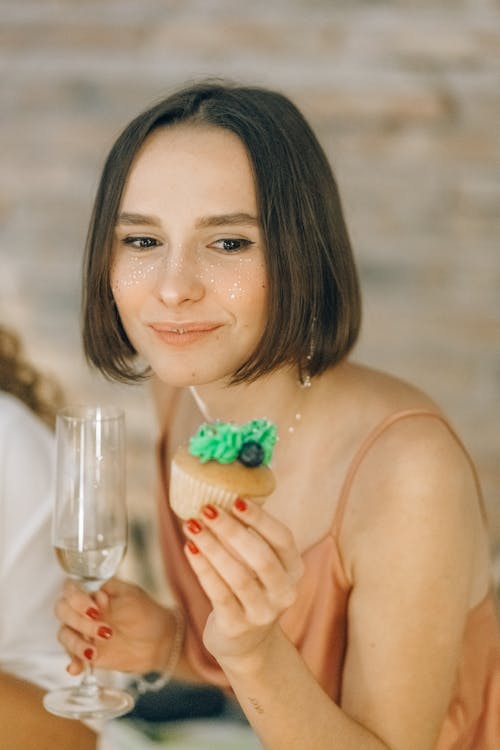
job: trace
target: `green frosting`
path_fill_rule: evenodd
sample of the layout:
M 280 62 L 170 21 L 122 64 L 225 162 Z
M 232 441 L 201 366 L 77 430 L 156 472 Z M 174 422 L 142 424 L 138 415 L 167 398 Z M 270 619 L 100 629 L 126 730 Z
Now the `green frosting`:
M 206 423 L 202 424 L 195 435 L 190 439 L 189 450 L 191 454 L 198 457 L 202 463 L 213 459 L 223 464 L 235 461 L 244 443 L 250 441 L 254 441 L 260 444 L 264 452 L 263 463 L 267 465 L 271 460 L 273 448 L 277 440 L 276 428 L 274 424 L 265 419 L 257 419 L 240 425 L 219 421 L 212 423 Z

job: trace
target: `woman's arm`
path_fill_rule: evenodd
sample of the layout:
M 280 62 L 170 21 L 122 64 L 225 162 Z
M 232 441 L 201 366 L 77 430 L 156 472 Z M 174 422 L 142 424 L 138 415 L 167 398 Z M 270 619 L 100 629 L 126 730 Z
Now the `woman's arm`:
M 373 448 L 359 475 L 351 498 L 352 512 L 345 530 L 346 562 L 354 584 L 349 606 L 348 649 L 343 676 L 341 706 L 337 706 L 318 686 L 293 645 L 288 642 L 277 624 L 279 592 L 285 592 L 283 571 L 290 573 L 292 554 L 290 544 L 280 544 L 265 512 L 249 503 L 245 515 L 246 530 L 233 516 L 221 513 L 215 519 L 205 519 L 203 531 L 193 534 L 186 528 L 200 552 L 186 554 L 214 606 L 205 631 L 205 644 L 223 667 L 242 706 L 266 748 L 270 750 L 301 750 L 305 748 L 345 750 L 432 750 L 450 698 L 458 662 L 465 619 L 470 606 L 471 576 L 474 554 L 474 526 L 477 510 L 474 483 L 464 455 L 442 426 L 426 423 L 400 425 Z M 237 549 L 242 559 L 228 560 L 227 546 Z M 274 552 L 274 561 L 262 546 L 263 538 Z
M 349 645 L 346 657 L 342 703 L 345 710 L 383 734 L 395 748 L 433 748 L 451 698 L 461 654 L 463 634 L 469 609 L 488 593 L 488 572 L 479 552 L 487 544 L 473 473 L 462 449 L 442 423 L 424 417 L 395 424 L 373 447 L 362 466 L 354 496 L 353 512 L 346 519 L 345 534 L 354 540 L 346 562 L 355 585 L 349 607 Z M 376 504 L 372 512 L 368 509 L 375 499 Z M 380 466 L 390 466 L 390 470 L 381 471 Z

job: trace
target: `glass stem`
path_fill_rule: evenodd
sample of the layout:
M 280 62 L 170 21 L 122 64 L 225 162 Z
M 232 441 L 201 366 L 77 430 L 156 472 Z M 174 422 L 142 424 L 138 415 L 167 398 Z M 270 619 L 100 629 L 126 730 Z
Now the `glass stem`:
M 94 672 L 94 668 L 92 663 L 85 660 L 85 673 L 81 683 L 79 689 L 80 694 L 90 697 L 98 695 L 99 690 L 99 686 Z

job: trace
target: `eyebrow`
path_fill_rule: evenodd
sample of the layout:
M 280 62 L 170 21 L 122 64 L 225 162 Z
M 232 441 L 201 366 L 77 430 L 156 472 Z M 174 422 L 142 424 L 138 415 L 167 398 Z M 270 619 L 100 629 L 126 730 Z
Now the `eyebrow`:
M 197 228 L 203 228 L 215 226 L 232 225 L 245 225 L 258 226 L 258 218 L 245 212 L 238 212 L 238 213 L 215 215 L 201 217 L 196 223 Z
M 237 225 L 242 225 L 259 226 L 258 218 L 245 212 L 237 212 L 229 214 L 211 215 L 202 217 L 196 221 L 196 228 L 204 228 L 220 226 Z M 137 225 L 160 226 L 162 222 L 156 216 L 129 212 L 122 212 L 117 219 L 117 225 Z
M 136 213 L 122 212 L 117 218 L 116 225 L 143 225 L 158 226 L 160 225 L 160 221 L 157 217 L 143 214 Z

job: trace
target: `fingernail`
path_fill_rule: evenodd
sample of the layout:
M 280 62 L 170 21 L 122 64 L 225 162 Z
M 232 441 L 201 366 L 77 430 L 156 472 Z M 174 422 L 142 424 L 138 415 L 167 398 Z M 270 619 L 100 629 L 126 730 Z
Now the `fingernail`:
M 99 617 L 99 612 L 96 608 L 92 607 L 90 607 L 86 610 L 85 614 L 90 618 L 94 620 L 98 619 Z
M 195 543 L 191 540 L 187 540 L 186 545 L 187 549 L 193 554 L 198 554 L 199 550 Z
M 112 629 L 106 626 L 100 626 L 97 631 L 97 635 L 102 638 L 108 640 L 106 639 L 112 638 L 111 637 L 113 633 Z
M 211 505 L 206 505 L 202 507 L 202 512 L 207 518 L 211 519 L 215 519 L 218 515 L 218 511 Z
M 248 507 L 246 501 L 241 498 L 237 498 L 234 502 L 234 508 L 240 512 L 244 512 L 247 508 Z
M 194 534 L 200 533 L 202 530 L 202 525 L 195 519 L 189 519 L 186 524 L 187 527 L 190 532 Z
M 90 661 L 91 660 L 93 659 L 94 655 L 93 649 L 89 648 L 87 648 L 86 650 L 85 648 L 84 654 L 85 658 Z

